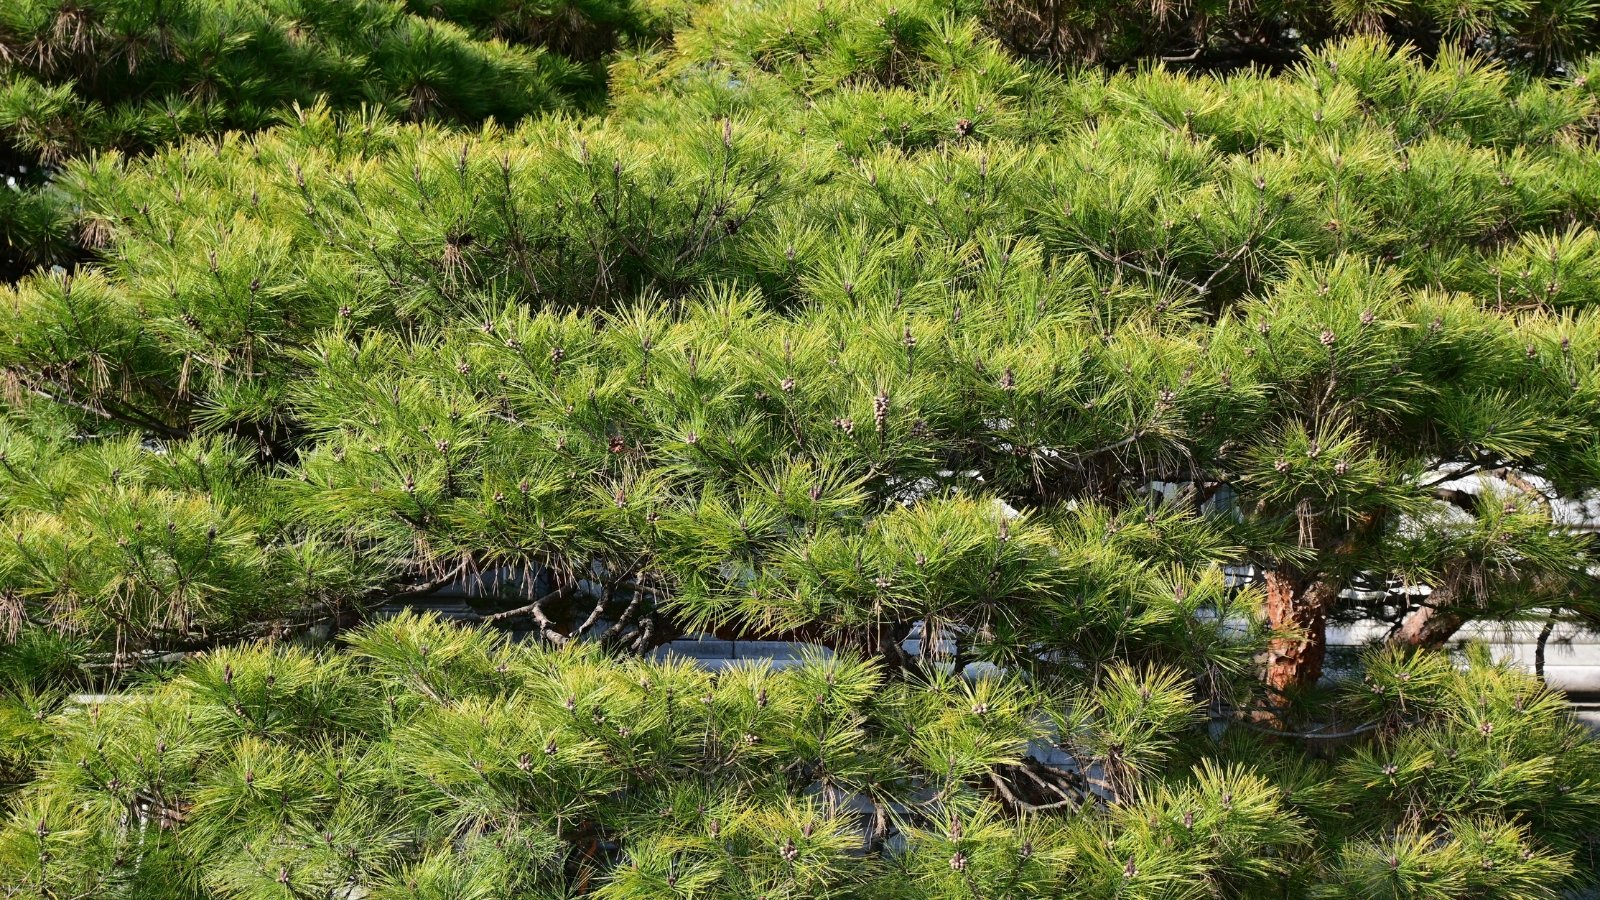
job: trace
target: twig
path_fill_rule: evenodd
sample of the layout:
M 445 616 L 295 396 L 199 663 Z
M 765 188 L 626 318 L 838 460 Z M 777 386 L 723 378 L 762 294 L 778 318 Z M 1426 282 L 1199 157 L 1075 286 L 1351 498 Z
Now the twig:
M 1017 810 L 1025 812 L 1035 812 L 1046 811 L 1072 805 L 1073 801 L 1069 799 L 1065 799 L 1042 804 L 1036 804 L 1023 800 L 1017 796 L 1003 778 L 991 771 L 988 778 L 1007 802 Z
M 1441 484 L 1460 478 L 1485 468 L 1494 458 L 1486 454 L 1481 454 L 1477 459 L 1463 464 L 1452 472 L 1446 473 L 1433 481 L 1420 484 L 1420 488 L 1425 490 L 1434 488 Z
M 1074 458 L 1082 458 L 1121 449 L 1137 442 L 1145 436 L 1144 429 L 1140 428 L 1135 430 L 1133 434 L 1126 438 L 1113 443 L 1089 450 L 1069 454 Z
M 596 603 L 587 617 L 573 632 L 574 637 L 580 636 L 597 622 L 611 598 L 611 590 L 602 590 Z
M 1536 676 L 1542 680 L 1545 674 L 1546 652 L 1546 647 L 1556 621 L 1556 614 L 1553 609 L 1546 619 L 1538 636 L 1536 646 L 1534 667 Z
M 631 647 L 634 653 L 639 653 L 651 648 L 650 642 L 654 632 L 655 618 L 653 614 L 647 614 L 642 623 L 639 635 Z
M 1043 778 L 1026 766 L 1022 766 L 1018 769 L 1036 784 L 1042 788 L 1051 792 L 1062 798 L 1062 805 L 1081 806 L 1082 796 L 1074 797 L 1069 794 L 1061 787 Z
M 387 595 L 389 599 L 412 597 L 430 594 L 436 591 L 457 579 L 465 571 L 470 558 L 464 557 L 456 567 L 440 578 Z
M 543 604 L 567 595 L 572 591 L 572 587 L 562 587 L 545 594 L 527 605 L 493 614 L 480 619 L 485 624 L 493 624 L 507 619 L 524 615 L 531 616 L 539 627 L 542 636 L 558 646 L 564 645 L 569 637 L 555 630 L 552 622 L 544 613 Z
M 600 640 L 604 642 L 620 637 L 623 631 L 639 607 L 645 592 L 638 590 L 634 590 L 632 598 L 615 623 L 601 635 Z
M 182 439 L 187 437 L 189 432 L 143 416 L 137 416 L 127 413 L 114 413 L 102 407 L 60 396 L 30 385 L 29 392 L 41 398 L 91 414 L 109 421 L 121 422 L 174 439 Z

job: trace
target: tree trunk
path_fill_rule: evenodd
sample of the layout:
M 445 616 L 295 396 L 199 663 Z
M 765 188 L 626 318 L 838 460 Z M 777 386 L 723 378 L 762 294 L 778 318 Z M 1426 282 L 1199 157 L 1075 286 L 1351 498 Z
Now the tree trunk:
M 902 670 L 910 667 L 911 661 L 907 653 L 902 645 L 913 621 L 905 621 L 878 622 L 868 628 L 867 640 L 873 653 L 879 657 L 889 670 Z
M 1313 684 L 1321 677 L 1326 651 L 1326 627 L 1328 614 L 1334 605 L 1338 592 L 1337 582 L 1280 569 L 1268 571 L 1266 575 L 1267 598 L 1266 611 L 1268 621 L 1274 632 L 1288 632 L 1272 639 L 1267 650 L 1265 682 L 1275 693 L 1290 693 Z

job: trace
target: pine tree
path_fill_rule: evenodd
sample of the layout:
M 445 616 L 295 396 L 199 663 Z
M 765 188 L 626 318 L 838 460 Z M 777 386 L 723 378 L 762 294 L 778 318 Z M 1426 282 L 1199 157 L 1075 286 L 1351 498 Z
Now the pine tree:
M 1272 72 L 1093 67 L 1067 59 L 1089 40 L 1107 62 L 1162 52 L 1184 20 L 1219 47 L 1312 13 L 1191 9 L 1151 26 L 1142 8 L 1080 6 L 1038 60 L 1003 40 L 1017 8 L 721 0 L 690 9 L 481 3 L 307 7 L 184 5 L 197 34 L 238 35 L 272 77 L 215 80 L 238 98 L 184 91 L 184 126 L 160 133 L 100 95 L 117 60 L 93 9 L 39 4 L 25 45 L 76 53 L 77 86 L 14 78 L 16 135 L 60 103 L 65 131 L 39 234 L 78 233 L 92 256 L 1 288 L 0 770 L 10 783 L 0 835 L 0 893 L 23 897 L 1002 897 L 1549 896 L 1593 880 L 1600 751 L 1554 692 L 1478 648 L 1445 652 L 1469 622 L 1597 623 L 1596 544 L 1572 522 L 1569 501 L 1600 490 L 1600 188 L 1588 19 L 1533 7 L 1316 11 L 1307 46 Z M 804 641 L 818 650 L 796 667 L 706 669 L 655 657 L 674 638 Z M 464 584 L 483 586 L 469 626 L 410 615 L 359 624 L 381 605 Z M 1328 625 L 1364 616 L 1391 627 L 1358 661 L 1327 661 Z M 296 68 L 291 20 L 327 35 Z M 1420 50 L 1393 40 L 1436 25 L 1442 35 Z M 609 72 L 604 104 L 573 85 Z M 432 51 L 461 63 L 433 83 Z

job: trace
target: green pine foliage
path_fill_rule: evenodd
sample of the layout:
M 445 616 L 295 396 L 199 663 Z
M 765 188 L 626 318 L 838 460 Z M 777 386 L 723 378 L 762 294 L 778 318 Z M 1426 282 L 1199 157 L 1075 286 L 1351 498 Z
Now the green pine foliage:
M 1594 882 L 1600 748 L 1538 680 L 1487 658 L 1437 653 L 1469 621 L 1600 622 L 1597 549 L 1563 504 L 1600 489 L 1600 111 L 1588 5 L 1151 11 L 1122 4 L 1114 34 L 1091 3 L 1049 28 L 1044 62 L 1006 42 L 1018 11 L 883 0 L 666 3 L 138 3 L 7 6 L 0 24 L 4 139 L 59 164 L 49 183 L 4 195 L 27 264 L 85 249 L 83 265 L 35 271 L 0 292 L 0 897 L 1542 897 Z M 1242 41 L 1247 21 L 1332 39 L 1265 69 L 1086 68 L 1168 48 L 1180 26 L 1216 53 Z M 708 632 L 723 638 L 799 640 L 831 649 L 792 669 L 705 670 L 651 657 L 668 640 Z M 376 606 L 478 579 L 477 628 L 408 615 L 347 629 Z M 1393 624 L 1381 646 L 1321 682 L 1328 622 L 1366 615 Z M 1421 50 L 1389 40 L 1439 28 Z
M 90 0 L 19 0 L 0 6 L 0 160 L 15 152 L 39 171 L 75 156 L 110 150 L 142 152 L 190 135 L 267 128 L 299 106 L 323 102 L 342 109 L 370 108 L 400 118 L 472 124 L 493 117 L 509 123 L 542 110 L 593 104 L 603 92 L 603 56 L 621 44 L 658 33 L 671 14 L 612 0 L 404 3 L 399 0 Z M 76 261 L 83 247 L 96 248 L 102 236 L 92 231 L 76 234 L 68 227 L 73 208 L 36 178 L 21 178 L 22 193 L 0 196 L 0 242 L 10 245 L 5 270 Z
M 1600 185 L 1586 139 L 1593 99 L 1585 83 L 1528 81 L 1467 57 L 1427 64 L 1368 40 L 1345 43 L 1306 60 L 1291 76 L 1193 80 L 1166 72 L 1064 79 L 1011 60 L 974 27 L 926 12 L 903 55 L 877 58 L 842 41 L 773 61 L 756 48 L 808 5 L 689 29 L 671 53 L 622 65 L 615 115 L 460 134 L 308 109 L 291 128 L 181 147 L 140 162 L 111 157 L 71 164 L 61 182 L 108 243 L 105 266 L 77 274 L 37 274 L 7 294 L 0 353 L 16 395 L 82 411 L 81 427 L 129 428 L 164 441 L 227 434 L 266 465 L 267 490 L 297 528 L 329 545 L 352 546 L 396 584 L 431 580 L 457 567 L 549 565 L 571 580 L 600 560 L 613 593 L 661 638 L 684 628 L 815 629 L 880 650 L 890 627 L 927 617 L 973 629 L 975 655 L 1023 665 L 1039 642 L 1068 652 L 1125 645 L 1123 630 L 1180 624 L 1225 595 L 1215 564 L 1240 558 L 1301 576 L 1468 585 L 1459 607 L 1494 617 L 1557 604 L 1591 615 L 1586 543 L 1556 534 L 1538 492 L 1441 510 L 1427 467 L 1457 459 L 1456 475 L 1517 465 L 1574 492 L 1600 481 L 1600 337 L 1581 273 Z M 1556 290 L 1506 289 L 1505 269 L 1541 252 Z M 903 127 L 909 98 L 948 106 L 938 127 Z M 1170 505 L 1137 496 L 1153 481 L 1201 483 Z M 730 21 L 745 30 L 726 44 L 749 57 L 718 62 L 710 48 Z M 19 594 L 52 590 L 13 571 Z M 1238 520 L 1198 516 L 1225 501 Z
M 1343 701 L 1378 721 L 1339 763 L 1297 762 L 1293 751 L 1243 737 L 1216 746 L 1187 727 L 1201 712 L 1181 672 L 1111 668 L 1098 686 L 1068 695 L 1001 678 L 894 681 L 878 666 L 845 657 L 817 658 L 782 672 L 759 666 L 710 674 L 684 663 L 617 662 L 588 648 L 542 649 L 424 618 L 404 617 L 353 633 L 348 654 L 245 647 L 216 653 L 143 690 L 110 701 L 68 704 L 50 720 L 56 741 L 35 760 L 40 779 L 12 799 L 13 813 L 0 836 L 0 882 L 16 897 L 573 897 L 989 897 L 1428 896 L 1551 897 L 1573 870 L 1572 834 L 1595 825 L 1600 750 L 1533 679 L 1479 660 L 1462 671 L 1435 657 L 1375 657 L 1369 678 Z M 1076 771 L 1026 758 L 1028 742 L 1062 743 L 1089 765 Z
M 0 568 L 9 573 L 0 600 L 0 615 L 9 641 L 43 623 L 100 649 L 125 653 L 155 642 L 167 647 L 261 634 L 261 625 L 337 614 L 339 602 L 358 596 L 373 579 L 348 549 L 306 534 L 276 505 L 268 482 L 240 449 L 224 439 L 199 438 L 151 449 L 130 438 L 79 444 L 59 433 L 44 438 L 8 426 L 0 434 L 0 506 L 12 531 L 0 545 Z M 112 653 L 97 664 L 116 667 L 129 662 Z

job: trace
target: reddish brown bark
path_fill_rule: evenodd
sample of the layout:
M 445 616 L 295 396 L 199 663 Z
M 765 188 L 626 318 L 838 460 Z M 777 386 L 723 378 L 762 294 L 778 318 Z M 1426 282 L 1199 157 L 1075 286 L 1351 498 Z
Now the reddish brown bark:
M 1416 649 L 1437 649 L 1445 645 L 1464 623 L 1466 618 L 1456 612 L 1428 607 L 1421 607 L 1409 614 L 1390 639 L 1390 644 Z
M 1434 588 L 1425 604 L 1409 612 L 1389 638 L 1390 645 L 1418 649 L 1436 649 L 1443 646 L 1461 627 L 1466 621 L 1466 616 L 1456 603 L 1455 592 L 1447 587 Z
M 1337 597 L 1338 584 L 1326 580 L 1280 569 L 1269 571 L 1266 576 L 1267 598 L 1265 609 L 1268 621 L 1273 631 L 1283 633 L 1272 639 L 1268 647 L 1264 682 L 1276 692 L 1289 693 L 1313 684 L 1321 677 L 1326 653 L 1326 629 L 1328 615 Z

